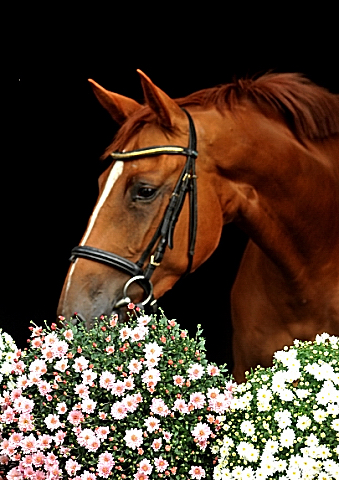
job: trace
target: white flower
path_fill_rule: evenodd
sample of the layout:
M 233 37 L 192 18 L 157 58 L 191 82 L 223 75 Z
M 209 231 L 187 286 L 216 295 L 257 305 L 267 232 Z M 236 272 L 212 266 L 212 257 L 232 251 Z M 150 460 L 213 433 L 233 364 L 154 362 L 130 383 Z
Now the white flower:
M 312 412 L 314 417 L 314 420 L 320 423 L 321 423 L 325 420 L 327 416 L 327 412 L 319 408 Z
M 246 421 L 246 420 L 241 423 L 240 428 L 241 432 L 248 436 L 251 436 L 255 434 L 255 428 L 253 423 L 251 422 L 253 421 Z
M 287 389 L 284 389 L 280 391 L 279 394 L 280 399 L 284 401 L 292 401 L 294 399 L 294 395 L 292 391 Z
M 313 434 L 311 434 L 306 438 L 305 442 L 305 446 L 306 445 L 310 447 L 318 446 L 319 442 L 318 438 Z
M 269 453 L 273 455 L 274 454 L 278 451 L 279 447 L 279 443 L 280 442 L 269 439 L 266 443 L 264 449 L 264 453 L 267 454 Z
M 295 434 L 293 429 L 289 428 L 287 428 L 283 430 L 280 436 L 280 443 L 282 447 L 288 447 L 292 446 L 295 438 Z
M 286 410 L 282 411 L 279 411 L 274 414 L 274 418 L 277 422 L 279 427 L 283 429 L 291 425 L 291 415 L 290 411 Z
M 339 432 L 339 418 L 337 418 L 333 420 L 331 424 L 331 426 L 334 430 Z
M 310 427 L 312 422 L 311 423 L 311 419 L 307 416 L 305 415 L 301 415 L 300 417 L 299 415 L 296 425 L 296 427 L 303 431 Z

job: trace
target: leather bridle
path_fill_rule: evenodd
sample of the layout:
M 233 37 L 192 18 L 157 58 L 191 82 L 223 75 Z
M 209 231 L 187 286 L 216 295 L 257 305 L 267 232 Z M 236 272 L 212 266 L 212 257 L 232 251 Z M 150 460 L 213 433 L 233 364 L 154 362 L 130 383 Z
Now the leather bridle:
M 187 157 L 186 162 L 173 191 L 163 217 L 154 235 L 139 260 L 135 263 L 116 254 L 94 247 L 81 245 L 72 249 L 70 261 L 74 262 L 79 257 L 99 262 L 119 270 L 131 276 L 124 286 L 122 298 L 114 304 L 113 311 L 128 305 L 131 301 L 127 293 L 129 286 L 136 281 L 144 290 L 146 298 L 137 305 L 148 314 L 156 311 L 157 307 L 153 294 L 153 286 L 150 279 L 156 267 L 160 266 L 167 246 L 171 249 L 173 248 L 173 238 L 175 226 L 183 206 L 187 192 L 189 196 L 189 210 L 190 214 L 189 231 L 188 266 L 185 275 L 190 272 L 192 265 L 196 239 L 197 227 L 197 186 L 195 168 L 195 160 L 198 154 L 196 148 L 196 134 L 193 121 L 189 113 L 183 109 L 189 119 L 189 147 L 173 146 L 168 145 L 151 147 L 125 152 L 114 152 L 110 154 L 113 160 L 128 161 L 153 156 L 164 155 L 183 155 Z M 143 267 L 148 258 L 147 266 Z

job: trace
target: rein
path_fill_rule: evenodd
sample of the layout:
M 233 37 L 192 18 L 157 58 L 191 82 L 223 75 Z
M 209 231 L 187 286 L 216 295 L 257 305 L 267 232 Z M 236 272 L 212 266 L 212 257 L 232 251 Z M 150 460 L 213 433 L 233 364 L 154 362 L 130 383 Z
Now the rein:
M 143 289 L 146 295 L 146 299 L 136 305 L 153 314 L 157 308 L 156 300 L 153 295 L 153 285 L 150 279 L 156 267 L 160 266 L 167 246 L 171 249 L 173 248 L 173 240 L 174 230 L 188 192 L 189 198 L 189 233 L 188 266 L 184 276 L 190 272 L 192 265 L 195 248 L 197 229 L 197 189 L 195 161 L 198 155 L 196 148 L 196 134 L 193 121 L 189 113 L 183 109 L 189 120 L 189 144 L 187 148 L 179 146 L 156 146 L 125 152 L 114 152 L 110 154 L 113 160 L 131 160 L 164 154 L 169 155 L 182 155 L 187 157 L 185 165 L 176 184 L 163 217 L 154 235 L 139 260 L 135 263 L 116 254 L 94 247 L 80 245 L 72 249 L 70 261 L 74 262 L 78 258 L 83 258 L 99 262 L 119 270 L 131 276 L 124 286 L 122 298 L 115 303 L 113 310 L 121 308 L 132 302 L 128 294 L 128 287 L 136 281 Z M 149 261 L 144 269 L 143 267 L 149 257 Z

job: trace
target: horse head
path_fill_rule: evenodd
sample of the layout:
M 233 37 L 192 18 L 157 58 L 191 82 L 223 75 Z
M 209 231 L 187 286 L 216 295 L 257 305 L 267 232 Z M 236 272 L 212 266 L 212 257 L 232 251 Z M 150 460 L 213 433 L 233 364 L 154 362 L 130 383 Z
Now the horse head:
M 205 155 L 205 129 L 198 118 L 193 122 L 189 113 L 180 108 L 178 104 L 153 83 L 146 75 L 139 71 L 146 104 L 142 105 L 131 99 L 106 90 L 90 79 L 96 98 L 121 127 L 113 143 L 106 151 L 106 157 L 111 160 L 109 165 L 99 179 L 99 196 L 80 245 L 72 251 L 72 262 L 65 281 L 58 307 L 58 314 L 69 318 L 76 312 L 90 327 L 94 319 L 102 315 L 110 315 L 113 311 L 126 306 L 129 301 L 146 307 L 170 289 L 183 274 L 194 270 L 208 258 L 218 245 L 224 221 L 215 183 L 212 179 L 217 179 L 217 171 Z M 196 150 L 195 129 L 197 129 L 198 161 L 195 167 Z

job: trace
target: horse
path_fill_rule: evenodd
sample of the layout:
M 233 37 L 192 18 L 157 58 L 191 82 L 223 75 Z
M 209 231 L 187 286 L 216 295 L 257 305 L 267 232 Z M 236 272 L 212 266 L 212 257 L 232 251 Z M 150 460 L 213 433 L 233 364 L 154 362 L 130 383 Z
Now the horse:
M 108 91 L 94 81 L 89 80 L 98 100 L 121 127 L 102 157 L 107 164 L 99 179 L 99 196 L 80 245 L 73 249 L 70 266 L 59 301 L 58 314 L 70 318 L 74 312 L 90 327 L 94 319 L 124 308 L 130 302 L 145 309 L 154 309 L 155 302 L 183 276 L 195 270 L 206 261 L 218 246 L 224 225 L 233 222 L 250 237 L 231 292 L 231 309 L 233 332 L 234 379 L 238 382 L 245 381 L 245 373 L 258 365 L 270 367 L 274 352 L 293 343 L 294 339 L 312 340 L 320 333 L 339 334 L 339 97 L 297 73 L 267 73 L 261 76 L 235 80 L 231 83 L 198 91 L 174 101 L 138 69 L 145 99 L 144 106 L 130 98 Z

